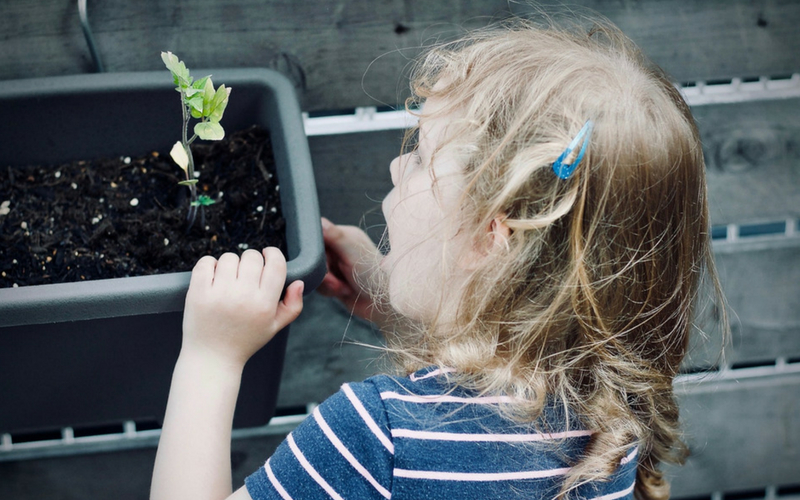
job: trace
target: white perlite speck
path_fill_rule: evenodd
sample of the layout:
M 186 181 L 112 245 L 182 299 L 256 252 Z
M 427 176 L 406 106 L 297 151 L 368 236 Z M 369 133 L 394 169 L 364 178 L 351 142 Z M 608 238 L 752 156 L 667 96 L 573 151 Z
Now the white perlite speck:
M 138 206 L 139 202 L 140 201 L 136 198 L 134 198 L 130 200 L 130 205 L 136 207 L 134 206 Z

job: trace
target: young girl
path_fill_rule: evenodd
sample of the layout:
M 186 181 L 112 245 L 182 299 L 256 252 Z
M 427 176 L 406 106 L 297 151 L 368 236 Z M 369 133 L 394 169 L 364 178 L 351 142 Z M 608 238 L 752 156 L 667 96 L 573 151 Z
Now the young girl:
M 600 25 L 588 33 L 537 27 L 518 22 L 431 49 L 419 62 L 411 84 L 420 108 L 417 140 L 389 166 L 394 187 L 383 203 L 390 249 L 384 258 L 362 230 L 322 221 L 330 270 L 319 290 L 344 301 L 357 315 L 374 320 L 383 328 L 399 373 L 348 384 L 314 411 L 231 498 L 282 499 L 341 498 L 499 498 L 666 499 L 670 493 L 658 464 L 684 460 L 672 383 L 686 350 L 699 276 L 705 271 L 713 279 L 702 152 L 697 131 L 685 102 L 667 78 L 612 26 Z M 286 262 L 276 249 L 201 259 L 194 269 L 186 303 L 183 346 L 176 366 L 153 478 L 152 498 L 224 498 L 231 494 L 229 450 L 231 421 L 242 367 L 250 356 L 301 312 L 303 283 L 291 283 L 281 301 Z M 402 319 L 393 330 L 392 315 Z

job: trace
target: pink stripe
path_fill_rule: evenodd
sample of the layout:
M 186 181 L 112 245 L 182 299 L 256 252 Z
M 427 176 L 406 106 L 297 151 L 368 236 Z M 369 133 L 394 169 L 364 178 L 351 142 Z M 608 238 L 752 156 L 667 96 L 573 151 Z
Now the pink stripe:
M 327 492 L 329 496 L 336 500 L 344 500 L 322 477 L 312 466 L 297 446 L 290 432 L 286 439 L 295 456 L 305 470 L 317 483 L 321 487 Z
M 436 376 L 440 374 L 447 373 L 451 373 L 456 371 L 452 368 L 442 368 L 440 369 L 436 369 L 424 375 L 418 377 L 413 373 L 409 376 L 410 380 L 414 382 Z
M 369 414 L 366 409 L 349 386 L 348 384 L 343 384 L 342 389 L 367 426 L 391 454 L 394 454 L 394 448 L 392 443 L 381 430 Z
M 420 431 L 408 429 L 392 429 L 392 438 L 408 438 L 424 440 L 456 441 L 467 442 L 528 442 L 590 436 L 594 433 L 590 431 L 580 430 L 546 434 L 548 433 L 534 434 L 479 434 L 457 433 L 426 431 Z
M 392 494 L 374 479 L 368 470 L 361 465 L 358 461 L 339 439 L 324 419 L 319 410 L 319 407 L 316 407 L 313 412 L 313 416 L 325 435 L 341 454 L 350 464 L 358 472 L 385 498 L 390 499 Z
M 620 464 L 624 465 L 632 461 L 636 456 L 638 452 L 638 446 L 637 446 L 625 457 L 621 459 Z
M 410 394 L 401 394 L 394 392 L 388 391 L 386 392 L 381 392 L 381 398 L 385 400 L 390 399 L 394 399 L 408 402 L 421 403 L 454 403 L 477 404 L 513 403 L 514 399 L 508 396 L 461 397 L 442 395 L 423 396 Z
M 635 487 L 636 483 L 634 480 L 634 483 L 630 486 L 624 490 L 617 492 L 593 498 L 592 500 L 615 500 L 619 498 L 624 497 L 632 493 Z
M 272 485 L 277 491 L 281 497 L 285 500 L 293 500 L 292 498 L 279 482 L 273 472 L 271 468 L 268 459 L 264 466 L 265 470 Z
M 394 469 L 394 476 L 413 479 L 425 479 L 449 481 L 499 481 L 543 478 L 564 475 L 569 472 L 570 468 L 560 468 L 556 469 L 535 471 L 526 471 L 499 473 L 472 473 L 452 472 L 430 471 L 398 469 Z

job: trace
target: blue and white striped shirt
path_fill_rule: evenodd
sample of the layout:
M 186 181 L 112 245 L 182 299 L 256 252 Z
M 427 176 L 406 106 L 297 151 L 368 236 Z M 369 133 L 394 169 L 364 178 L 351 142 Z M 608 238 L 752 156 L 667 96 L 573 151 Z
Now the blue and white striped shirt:
M 428 368 L 405 378 L 377 376 L 360 383 L 348 384 L 314 410 L 313 414 L 288 436 L 265 465 L 246 479 L 246 486 L 253 499 L 413 499 L 553 498 L 558 494 L 565 474 L 579 458 L 592 434 L 575 423 L 567 423 L 557 407 L 547 407 L 537 425 L 516 423 L 501 415 L 496 406 L 512 402 L 505 396 L 476 396 L 447 382 L 444 369 Z M 633 498 L 638 450 L 633 447 L 610 480 L 582 485 L 571 498 L 610 500 Z

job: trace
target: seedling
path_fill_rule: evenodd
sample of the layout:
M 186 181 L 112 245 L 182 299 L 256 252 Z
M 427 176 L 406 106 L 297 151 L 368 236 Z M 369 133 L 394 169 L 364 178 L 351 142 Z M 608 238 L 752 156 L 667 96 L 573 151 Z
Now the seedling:
M 197 212 L 197 207 L 201 207 L 201 224 L 204 225 L 204 207 L 213 204 L 214 200 L 206 195 L 198 195 L 196 185 L 198 181 L 195 171 L 191 145 L 196 139 L 209 140 L 222 140 L 225 133 L 223 128 L 219 123 L 227 106 L 231 89 L 222 84 L 215 90 L 210 75 L 194 81 L 183 61 L 170 52 L 161 52 L 161 58 L 171 73 L 177 90 L 180 94 L 183 121 L 181 139 L 174 144 L 170 152 L 172 158 L 184 172 L 186 179 L 178 183 L 187 186 L 190 191 L 190 202 L 187 217 L 189 229 L 194 223 Z M 187 137 L 190 118 L 201 120 L 194 125 L 192 138 Z

